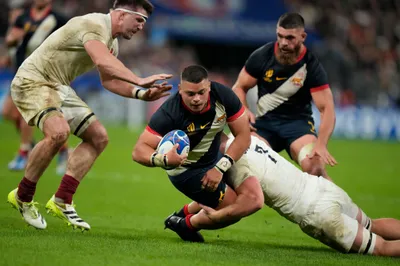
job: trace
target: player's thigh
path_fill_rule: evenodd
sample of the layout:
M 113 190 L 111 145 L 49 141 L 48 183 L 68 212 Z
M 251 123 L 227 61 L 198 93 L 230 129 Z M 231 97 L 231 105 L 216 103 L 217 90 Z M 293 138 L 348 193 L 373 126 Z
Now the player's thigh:
M 61 108 L 65 118 L 67 120 L 71 130 L 71 133 L 79 137 L 87 137 L 90 135 L 100 134 L 104 135 L 105 131 L 104 127 L 100 123 L 96 123 L 94 127 L 84 136 L 82 135 L 97 118 L 93 112 L 88 106 L 76 93 L 71 87 L 67 86 L 59 86 L 60 90 L 68 91 L 68 96 L 63 100 Z M 95 131 L 98 130 L 98 132 Z
M 61 113 L 61 106 L 63 99 L 67 96 L 67 92 L 60 90 L 51 83 L 38 82 L 20 77 L 15 77 L 11 85 L 11 95 L 14 103 L 21 115 L 28 124 L 32 126 L 37 126 L 42 130 L 44 121 L 50 116 L 54 115 L 55 112 Z
M 348 216 L 356 220 L 361 226 L 370 231 L 371 231 L 372 225 L 372 220 L 366 215 L 364 211 L 353 202 L 350 200 L 349 202 L 343 205 L 342 212 Z
M 339 206 L 333 206 L 322 211 L 318 211 L 309 216 L 300 223 L 300 227 L 303 232 L 336 250 L 346 253 L 349 252 L 356 238 L 358 227 L 358 222 L 344 214 L 342 214 Z
M 289 147 L 290 153 L 291 158 L 295 161 L 300 165 L 306 158 L 308 160 L 307 155 L 311 154 L 311 152 L 317 140 L 317 136 L 310 134 L 306 134 L 299 137 L 292 142 L 291 143 Z
M 285 140 L 285 148 L 290 157 L 295 161 L 299 163 L 299 156 L 304 158 L 306 154 L 303 153 L 306 151 L 310 153 L 313 147 L 311 145 L 316 142 L 317 138 L 312 117 L 309 118 L 289 119 L 284 119 L 280 120 L 280 125 L 278 129 L 278 133 L 279 137 Z
M 203 189 L 202 180 L 207 171 L 215 165 L 208 165 L 210 166 L 200 168 L 190 169 L 186 170 L 184 173 L 174 176 L 169 176 L 171 183 L 181 192 L 192 200 L 202 204 L 210 207 L 215 208 L 224 200 L 226 191 L 227 191 L 227 186 L 225 182 L 221 181 L 215 191 L 210 191 Z M 228 200 L 233 196 L 229 193 L 229 197 Z
M 262 119 L 257 119 L 255 124 L 254 125 L 257 130 L 257 131 L 252 134 L 254 134 L 261 139 L 267 143 L 274 151 L 279 152 L 283 150 L 285 146 L 285 144 L 284 140 L 279 137 L 277 133 L 278 128 L 279 130 L 280 122 L 275 120 L 264 118 Z
M 319 181 L 324 184 L 324 195 L 321 201 L 325 201 L 328 203 L 336 203 L 340 206 L 342 214 L 343 214 L 355 220 L 364 227 L 368 230 L 370 230 L 372 225 L 371 220 L 362 210 L 362 209 L 355 204 L 347 193 L 341 188 L 337 185 L 325 179 L 320 179 Z

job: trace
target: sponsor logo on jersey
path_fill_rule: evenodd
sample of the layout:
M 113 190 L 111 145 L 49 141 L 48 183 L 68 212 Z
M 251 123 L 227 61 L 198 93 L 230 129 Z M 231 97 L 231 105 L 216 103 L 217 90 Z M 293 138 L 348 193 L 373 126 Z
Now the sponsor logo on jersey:
M 187 131 L 190 133 L 191 133 L 195 131 L 195 126 L 193 122 L 187 127 Z
M 219 123 L 224 121 L 226 117 L 226 113 L 223 114 L 223 115 L 217 118 L 216 122 Z
M 272 82 L 271 76 L 272 77 L 274 72 L 273 69 L 268 69 L 270 70 L 267 70 L 265 74 L 264 79 L 266 82 Z
M 208 124 L 209 126 L 210 122 L 209 122 L 204 125 L 200 125 L 200 129 L 205 129 L 203 128 L 207 127 Z
M 293 77 L 292 80 L 291 80 L 294 85 L 297 86 L 301 87 L 303 84 L 303 78 L 299 77 Z

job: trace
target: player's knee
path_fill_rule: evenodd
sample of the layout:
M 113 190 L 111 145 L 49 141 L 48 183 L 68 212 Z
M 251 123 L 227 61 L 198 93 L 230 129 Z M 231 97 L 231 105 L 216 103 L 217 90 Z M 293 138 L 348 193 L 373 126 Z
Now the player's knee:
M 51 144 L 56 147 L 61 147 L 68 139 L 70 132 L 68 125 L 67 127 L 58 127 L 57 129 L 53 130 L 49 136 L 51 141 Z
M 325 171 L 324 167 L 319 161 L 306 158 L 301 162 L 301 166 L 303 171 L 308 173 L 309 174 L 317 176 L 323 176 L 325 175 Z

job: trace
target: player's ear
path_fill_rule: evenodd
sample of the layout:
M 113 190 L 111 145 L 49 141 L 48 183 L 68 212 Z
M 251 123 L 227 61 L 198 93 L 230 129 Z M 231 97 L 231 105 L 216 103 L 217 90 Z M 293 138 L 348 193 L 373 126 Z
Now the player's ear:
M 211 82 L 208 78 L 207 80 L 207 85 L 206 85 L 208 90 L 210 90 L 211 84 Z
M 178 91 L 180 95 L 181 93 L 181 84 L 178 84 Z
M 307 34 L 304 30 L 301 35 L 302 37 L 302 41 L 305 42 L 307 35 Z
M 118 12 L 118 21 L 121 22 L 123 21 L 125 14 L 124 12 Z

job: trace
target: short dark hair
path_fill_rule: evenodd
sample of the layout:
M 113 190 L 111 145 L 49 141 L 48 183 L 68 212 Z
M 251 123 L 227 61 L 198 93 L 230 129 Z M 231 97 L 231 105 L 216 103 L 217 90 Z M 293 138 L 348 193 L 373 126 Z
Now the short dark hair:
M 182 71 L 181 78 L 182 80 L 197 84 L 204 80 L 208 78 L 208 74 L 207 70 L 203 67 L 199 65 L 192 65 L 187 67 Z
M 278 22 L 278 26 L 282 27 L 286 29 L 304 28 L 305 26 L 304 18 L 298 13 L 285 13 L 279 18 Z
M 119 7 L 122 8 L 126 7 L 131 8 L 136 11 L 138 7 L 143 7 L 149 15 L 150 15 L 153 13 L 154 7 L 150 1 L 146 0 L 115 0 L 113 6 L 114 9 L 119 8 Z

